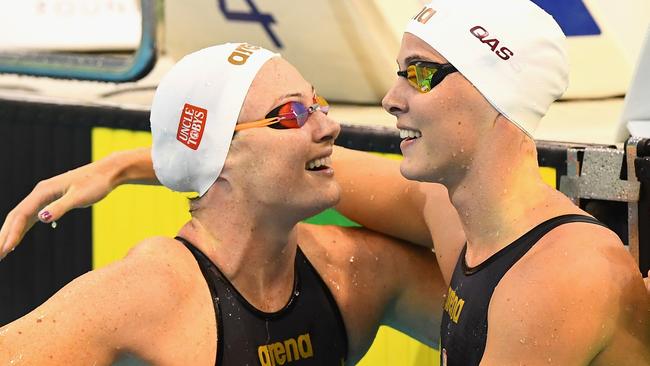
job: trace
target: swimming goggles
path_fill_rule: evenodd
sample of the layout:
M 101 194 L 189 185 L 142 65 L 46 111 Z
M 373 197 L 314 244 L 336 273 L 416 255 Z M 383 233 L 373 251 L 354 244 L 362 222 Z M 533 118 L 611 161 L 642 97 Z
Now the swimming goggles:
M 408 65 L 405 70 L 396 71 L 398 76 L 406 78 L 413 87 L 422 93 L 427 93 L 437 85 L 448 75 L 459 70 L 449 63 L 442 64 L 433 62 L 418 61 Z
M 317 111 L 327 114 L 329 110 L 329 104 L 322 96 L 315 95 L 313 99 L 313 104 L 307 107 L 301 103 L 293 101 L 283 104 L 274 109 L 265 116 L 265 119 L 251 122 L 240 123 L 235 126 L 235 131 L 238 131 L 250 128 L 262 127 L 267 126 L 278 129 L 299 128 L 305 124 L 311 114 Z

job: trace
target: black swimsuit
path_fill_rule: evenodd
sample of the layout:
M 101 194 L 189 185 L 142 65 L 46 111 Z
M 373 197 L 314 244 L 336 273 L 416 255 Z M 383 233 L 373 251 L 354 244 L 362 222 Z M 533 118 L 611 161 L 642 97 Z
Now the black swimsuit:
M 488 324 L 487 320 L 489 304 L 494 291 L 499 282 L 509 269 L 531 249 L 542 237 L 556 227 L 566 223 L 577 222 L 591 223 L 605 226 L 594 218 L 581 215 L 565 215 L 550 219 L 534 228 L 477 266 L 472 268 L 468 267 L 465 261 L 466 246 L 463 248 L 453 274 L 444 308 L 441 329 L 441 366 L 470 366 L 479 365 L 484 353 L 487 339 Z
M 217 366 L 243 366 L 247 365 L 274 366 L 278 365 L 295 366 L 310 365 L 339 366 L 344 364 L 347 354 L 347 336 L 343 320 L 337 305 L 330 291 L 298 246 L 296 253 L 294 287 L 291 297 L 283 309 L 273 313 L 262 312 L 250 304 L 237 290 L 216 266 L 200 251 L 185 239 L 177 237 L 192 253 L 196 259 L 209 287 L 212 296 L 217 322 Z

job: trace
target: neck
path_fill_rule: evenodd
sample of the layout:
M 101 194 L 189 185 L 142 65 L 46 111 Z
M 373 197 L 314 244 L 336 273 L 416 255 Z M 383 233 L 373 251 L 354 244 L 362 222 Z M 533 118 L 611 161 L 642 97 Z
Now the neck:
M 294 229 L 296 221 L 277 219 L 282 215 L 267 212 L 256 202 L 252 202 L 248 199 L 218 192 L 209 197 L 210 191 L 202 200 L 198 209 L 194 211 L 192 219 L 180 230 L 179 235 L 190 241 L 208 257 L 246 298 L 262 310 L 270 311 L 283 306 L 288 298 L 293 285 L 295 256 L 297 245 Z
M 457 210 L 467 237 L 466 262 L 471 266 L 477 265 L 527 232 L 540 223 L 550 218 L 564 214 L 581 212 L 572 202 L 542 180 L 537 162 L 535 144 L 526 138 L 520 145 L 505 142 L 501 144 L 493 142 L 488 149 L 483 149 L 466 175 L 454 187 L 448 187 L 452 203 Z

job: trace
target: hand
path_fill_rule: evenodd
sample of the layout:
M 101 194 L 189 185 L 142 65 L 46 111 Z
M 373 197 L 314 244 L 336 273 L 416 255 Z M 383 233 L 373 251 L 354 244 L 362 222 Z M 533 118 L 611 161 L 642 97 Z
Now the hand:
M 71 209 L 89 206 L 105 197 L 114 187 L 114 165 L 107 161 L 99 161 L 67 172 L 46 180 L 39 182 L 28 196 L 24 199 L 8 214 L 0 231 L 0 259 L 4 258 L 7 254 L 15 248 L 26 233 L 38 219 L 46 224 L 57 220 Z

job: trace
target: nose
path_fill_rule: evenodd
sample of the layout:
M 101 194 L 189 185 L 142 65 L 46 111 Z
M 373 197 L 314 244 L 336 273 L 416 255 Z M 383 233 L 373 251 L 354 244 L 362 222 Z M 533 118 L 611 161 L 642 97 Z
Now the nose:
M 316 142 L 326 142 L 330 141 L 333 142 L 338 136 L 340 132 L 340 124 L 320 111 L 318 111 L 310 116 L 310 122 L 312 122 L 313 130 L 313 137 Z
M 402 84 L 407 82 L 403 78 L 397 78 L 382 100 L 382 107 L 389 113 L 395 116 L 408 112 L 408 105 L 405 100 L 404 95 L 411 91 L 407 90 L 402 90 L 403 86 Z

